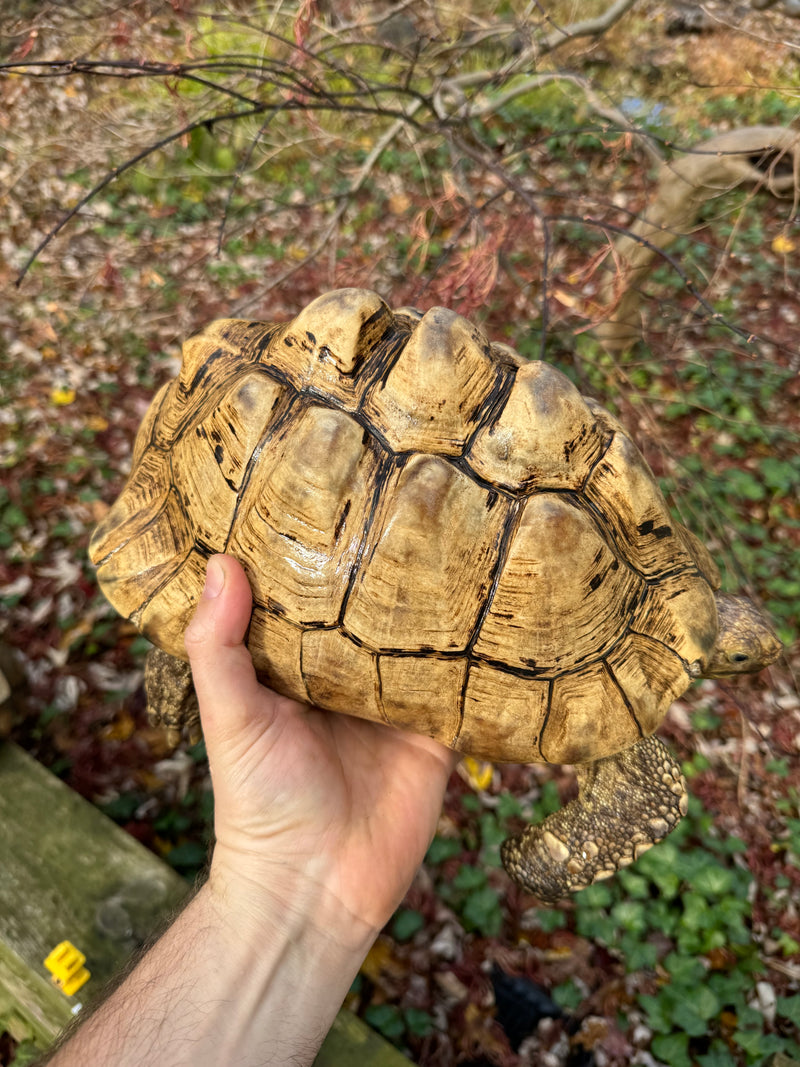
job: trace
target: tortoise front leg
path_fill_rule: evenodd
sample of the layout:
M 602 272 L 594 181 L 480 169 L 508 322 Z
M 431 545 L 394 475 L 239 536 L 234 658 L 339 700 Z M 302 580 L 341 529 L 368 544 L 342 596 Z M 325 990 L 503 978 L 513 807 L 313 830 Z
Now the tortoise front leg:
M 512 878 L 543 902 L 551 904 L 599 880 L 609 877 L 666 836 L 686 813 L 688 804 L 685 780 L 677 763 L 662 742 L 651 735 L 620 754 L 577 767 L 580 796 L 539 824 L 504 842 L 502 849 L 503 863 Z
M 185 729 L 192 744 L 200 740 L 201 734 L 198 702 L 194 689 L 190 667 L 188 663 L 157 648 L 153 647 L 147 655 L 145 663 L 145 686 L 149 720 L 152 725 L 166 726 L 168 743 L 173 747 L 178 744 Z

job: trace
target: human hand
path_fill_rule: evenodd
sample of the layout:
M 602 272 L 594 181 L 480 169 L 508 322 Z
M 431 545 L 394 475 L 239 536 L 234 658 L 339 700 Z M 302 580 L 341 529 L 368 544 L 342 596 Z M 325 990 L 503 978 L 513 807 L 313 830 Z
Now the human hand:
M 185 638 L 198 698 L 215 793 L 215 847 L 209 883 L 240 906 L 257 910 L 278 903 L 296 914 L 313 914 L 317 923 L 341 926 L 342 911 L 351 915 L 368 940 L 385 924 L 403 897 L 434 834 L 447 780 L 458 758 L 453 752 L 430 739 L 358 718 L 322 711 L 280 696 L 259 684 L 244 639 L 253 600 L 243 568 L 232 557 L 216 556 L 209 561 L 206 588 Z
M 215 1067 L 222 1062 L 252 1067 L 286 1063 L 310 1066 L 372 941 L 402 899 L 433 835 L 447 779 L 457 757 L 431 740 L 344 715 L 324 712 L 282 697 L 260 685 L 243 641 L 253 603 L 244 570 L 232 557 L 216 556 L 209 561 L 206 588 L 186 636 L 214 785 L 216 842 L 208 881 L 109 998 L 54 1053 L 49 1062 L 64 1067 L 100 1062 L 129 1067 L 143 1063 L 169 1063 L 178 1067 Z

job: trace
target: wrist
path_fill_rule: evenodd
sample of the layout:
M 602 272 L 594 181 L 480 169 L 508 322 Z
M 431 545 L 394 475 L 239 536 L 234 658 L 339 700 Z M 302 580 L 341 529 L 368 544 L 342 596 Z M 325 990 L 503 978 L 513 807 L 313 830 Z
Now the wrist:
M 380 931 L 379 927 L 352 910 L 330 886 L 331 877 L 320 862 L 308 861 L 300 871 L 287 862 L 246 862 L 237 856 L 229 856 L 218 845 L 215 850 L 207 882 L 203 889 L 220 922 L 228 928 L 231 937 L 248 944 L 269 943 L 300 955 L 307 951 L 316 959 L 322 954 L 346 966 L 351 959 L 355 962 L 354 974 Z

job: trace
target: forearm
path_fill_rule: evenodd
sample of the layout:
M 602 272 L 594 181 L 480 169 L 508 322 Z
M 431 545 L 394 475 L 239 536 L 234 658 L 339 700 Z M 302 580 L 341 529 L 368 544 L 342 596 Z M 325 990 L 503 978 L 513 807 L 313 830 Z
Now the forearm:
M 106 1002 L 76 1032 L 47 1062 L 53 1067 L 72 1067 L 79 1064 L 103 1063 L 113 1067 L 184 1067 L 221 1067 L 225 1065 L 311 1064 L 369 947 L 374 933 L 348 921 L 350 944 L 340 944 L 311 917 L 295 910 L 275 908 L 269 916 L 260 915 L 233 900 L 223 900 L 212 885 L 206 885 Z

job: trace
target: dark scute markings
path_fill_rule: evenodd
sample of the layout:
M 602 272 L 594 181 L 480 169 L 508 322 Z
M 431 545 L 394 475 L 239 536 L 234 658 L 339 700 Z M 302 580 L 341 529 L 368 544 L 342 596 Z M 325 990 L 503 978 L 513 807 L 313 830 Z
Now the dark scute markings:
M 604 663 L 606 671 L 620 695 L 639 733 L 639 737 L 644 737 L 644 733 L 635 712 L 635 710 L 624 689 L 617 679 L 608 660 Z
M 344 627 L 344 618 L 349 600 L 356 583 L 363 559 L 370 532 L 374 523 L 380 499 L 387 481 L 395 467 L 402 467 L 408 458 L 398 457 L 380 443 L 375 435 L 370 434 L 366 441 L 375 453 L 379 453 L 375 471 L 373 488 L 368 510 L 362 529 L 359 543 L 347 582 L 338 617 L 338 627 L 342 633 L 361 647 L 361 643 Z M 345 521 L 342 515 L 340 522 Z
M 477 659 L 473 655 L 473 650 L 487 615 L 491 607 L 508 554 L 511 542 L 523 512 L 522 499 L 516 498 L 512 502 L 507 515 L 495 548 L 495 561 L 484 601 L 477 616 L 475 624 L 465 650 L 471 661 Z M 460 711 L 463 717 L 463 702 Z
M 668 525 L 663 525 L 656 528 L 653 520 L 648 520 L 638 525 L 637 531 L 640 535 L 645 536 L 651 534 L 660 540 L 672 535 L 674 530 Z

